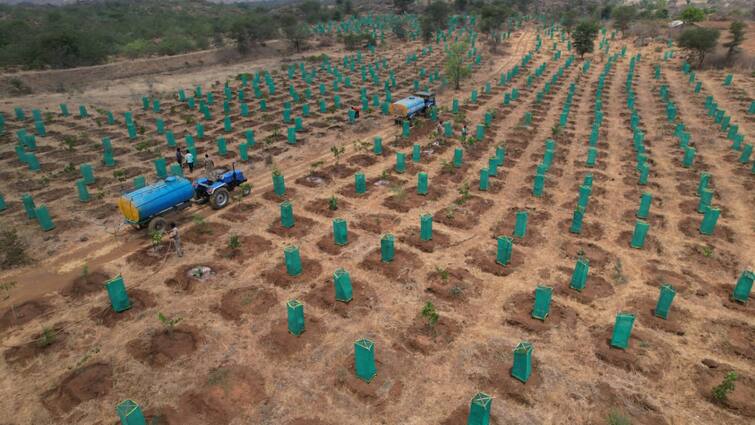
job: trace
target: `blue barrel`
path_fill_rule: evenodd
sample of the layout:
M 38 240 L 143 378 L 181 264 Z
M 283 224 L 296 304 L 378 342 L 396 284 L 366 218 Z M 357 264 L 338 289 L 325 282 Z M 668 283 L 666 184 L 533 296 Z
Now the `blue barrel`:
M 145 223 L 155 216 L 171 208 L 188 201 L 194 196 L 194 190 L 191 182 L 186 178 L 172 176 L 165 179 L 123 195 L 118 202 L 119 209 L 125 218 L 127 222 L 134 224 L 141 224 Z

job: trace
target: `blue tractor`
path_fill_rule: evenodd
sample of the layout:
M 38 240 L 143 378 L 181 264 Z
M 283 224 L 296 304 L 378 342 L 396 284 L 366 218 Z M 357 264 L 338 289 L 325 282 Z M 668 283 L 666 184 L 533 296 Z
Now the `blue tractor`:
M 150 232 L 163 232 L 167 230 L 167 221 L 166 216 L 189 207 L 192 203 L 203 204 L 208 202 L 213 209 L 220 209 L 226 206 L 230 200 L 230 192 L 245 183 L 247 179 L 241 170 L 235 170 L 235 163 L 232 169 L 218 174 L 217 178 L 202 177 L 192 182 L 185 178 L 176 176 L 171 176 L 155 183 L 125 194 L 118 200 L 118 207 L 127 222 L 140 229 L 147 226 Z M 249 195 L 250 185 L 245 185 L 242 189 L 244 195 Z

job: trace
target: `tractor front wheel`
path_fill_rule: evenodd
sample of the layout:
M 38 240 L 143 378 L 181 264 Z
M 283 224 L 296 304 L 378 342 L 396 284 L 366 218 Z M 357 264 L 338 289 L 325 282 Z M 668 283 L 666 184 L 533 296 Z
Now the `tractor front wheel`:
M 210 198 L 210 203 L 213 209 L 220 209 L 224 207 L 228 204 L 230 197 L 228 190 L 225 188 L 219 188 L 214 191 Z
M 166 233 L 168 226 L 167 220 L 162 217 L 156 217 L 149 221 L 148 230 L 150 234 L 155 233 Z

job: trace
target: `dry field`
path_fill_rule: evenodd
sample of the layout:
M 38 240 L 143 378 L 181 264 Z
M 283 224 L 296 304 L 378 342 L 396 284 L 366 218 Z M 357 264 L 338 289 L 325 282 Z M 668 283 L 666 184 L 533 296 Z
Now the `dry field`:
M 420 119 L 407 138 L 377 107 L 349 124 L 345 108 L 333 111 L 332 75 L 321 71 L 312 86 L 311 112 L 293 145 L 287 143 L 282 113 L 290 82 L 301 96 L 308 84 L 271 61 L 156 78 L 161 111 L 146 110 L 121 87 L 138 87 L 143 80 L 121 81 L 110 91 L 98 88 L 67 100 L 71 116 L 60 116 L 56 95 L 4 100 L 5 134 L 0 136 L 1 192 L 8 205 L 0 215 L 2 227 L 13 227 L 28 243 L 34 264 L 3 272 L 0 282 L 17 282 L 0 303 L 0 407 L 2 424 L 118 424 L 114 406 L 126 398 L 138 402 L 147 416 L 171 425 L 218 424 L 466 424 L 470 400 L 479 390 L 493 396 L 491 424 L 608 423 L 609 416 L 629 418 L 633 424 L 747 424 L 755 421 L 755 304 L 729 300 L 738 277 L 755 264 L 755 178 L 751 160 L 745 164 L 704 106 L 710 94 L 751 144 L 755 115 L 748 113 L 755 85 L 751 76 L 736 74 L 731 87 L 723 87 L 724 72 L 697 73 L 702 89 L 695 93 L 677 58 L 663 62 L 660 43 L 635 51 L 630 40 L 612 40 L 610 52 L 569 61 L 566 43 L 530 25 L 512 34 L 496 56 L 487 52 L 459 91 L 439 92 L 439 118 L 454 123 L 454 137 L 438 136 L 433 121 Z M 209 151 L 219 166 L 238 162 L 253 186 L 252 194 L 219 211 L 197 206 L 181 215 L 185 256 L 170 255 L 164 242 L 153 246 L 146 233 L 122 226 L 114 203 L 137 175 L 155 181 L 154 158 L 174 156 L 156 127 L 159 117 L 181 146 L 198 121 L 205 124 L 205 137 L 195 143 L 200 156 Z M 444 62 L 442 44 L 421 56 L 422 44 L 395 42 L 362 56 L 363 64 L 385 60 L 395 73 L 394 101 L 410 93 L 422 67 L 429 73 Z M 230 103 L 233 131 L 223 131 L 223 84 L 228 78 L 235 94 L 242 85 L 235 74 L 267 67 L 278 87 L 262 114 L 250 87 L 244 89 L 252 114 L 242 118 L 237 96 Z M 48 135 L 36 138 L 41 172 L 31 172 L 16 156 L 17 130 L 34 131 L 30 105 L 40 106 Z M 631 85 L 650 170 L 647 183 L 640 185 L 626 85 L 631 61 L 636 55 Z M 699 233 L 698 184 L 702 172 L 710 173 L 709 187 L 721 215 L 711 236 Z M 368 384 L 354 374 L 354 342 L 362 337 L 375 341 L 377 376 Z M 189 94 L 203 77 L 203 91 L 215 94 L 211 121 L 176 98 L 181 87 Z M 529 213 L 525 236 L 514 240 L 509 264 L 496 263 L 497 236 L 513 234 L 517 210 Z M 514 347 L 524 340 L 533 344 L 532 375 L 525 385 L 510 375 Z M 113 313 L 102 282 L 121 273 L 133 306 L 123 313 Z M 630 246 L 642 192 L 652 193 L 648 235 L 641 250 Z M 49 208 L 56 229 L 46 232 L 26 216 L 20 198 L 25 192 Z M 339 91 L 344 105 L 360 105 L 361 73 L 344 66 L 338 51 L 330 59 L 354 84 Z M 617 312 L 631 312 L 636 318 L 626 351 L 609 345 Z M 298 338 L 287 331 L 286 302 L 293 299 L 303 302 L 307 330 Z M 530 317 L 537 284 L 554 288 L 550 315 L 544 322 Z M 589 174 L 593 180 L 580 234 L 569 232 L 582 183 Z M 353 301 L 336 302 L 332 274 L 341 267 L 351 273 Z M 669 283 L 677 291 L 667 321 L 653 315 L 661 284 Z M 78 200 L 75 184 L 81 163 L 95 166 L 88 204 Z M 287 276 L 283 249 L 298 245 L 304 266 L 301 276 Z M 547 138 L 555 143 L 541 196 L 532 194 L 537 172 L 544 159 Z M 580 292 L 568 287 L 578 258 L 590 260 L 586 288 Z M 674 129 L 682 121 L 697 155 L 687 168 Z M 480 170 L 489 166 L 501 146 L 506 156 L 486 190 L 480 190 Z M 726 401 L 714 401 L 711 390 L 732 370 L 739 376 Z M 603 118 L 588 166 L 589 142 L 600 81 Z M 488 113 L 493 118 L 476 144 L 462 144 L 459 135 L 464 122 L 473 136 Z M 347 220 L 349 243 L 341 247 L 333 242 L 332 219 Z M 381 235 L 395 235 L 395 259 L 381 262 Z M 240 161 L 238 147 L 252 128 L 257 139 L 247 162 Z M 420 240 L 420 214 L 433 214 L 433 240 Z M 291 229 L 281 226 L 280 202 L 292 203 L 296 223 Z M 103 165 L 101 138 L 112 139 L 116 166 Z M 273 167 L 285 175 L 286 193 L 281 198 L 272 191 Z M 142 132 L 129 141 L 122 113 L 128 109 Z M 440 317 L 432 327 L 420 313 L 430 301 Z M 325 82 L 329 111 L 319 113 L 319 82 Z M 364 84 L 370 94 L 380 93 L 389 70 L 380 68 L 381 85 Z M 416 194 L 420 172 L 430 177 L 427 195 Z M 366 175 L 367 193 L 355 193 L 355 173 Z M 170 331 L 158 319 L 158 313 L 182 320 Z M 674 124 L 666 120 L 667 99 L 679 109 Z M 498 79 L 518 64 L 521 72 L 502 86 Z M 228 157 L 217 155 L 215 140 L 228 140 Z M 406 153 L 406 171 L 394 169 L 398 152 Z M 78 118 L 78 99 L 87 99 L 88 117 Z M 109 125 L 101 105 L 113 108 L 117 122 Z M 566 102 L 571 103 L 565 126 L 556 128 Z M 515 87 L 520 96 L 505 106 L 502 99 Z M 382 137 L 383 154 L 372 153 L 373 139 Z M 14 107 L 25 106 L 26 121 L 16 121 Z M 463 152 L 461 166 L 452 164 L 456 148 Z M 346 148 L 338 159 L 330 152 L 332 145 Z M 418 53 L 418 62 L 406 64 L 408 53 Z M 460 100 L 460 113 L 451 112 L 453 99 Z M 292 116 L 301 116 L 303 106 L 294 104 Z M 413 145 L 419 145 L 419 161 L 412 160 Z M 235 234 L 241 245 L 228 246 Z

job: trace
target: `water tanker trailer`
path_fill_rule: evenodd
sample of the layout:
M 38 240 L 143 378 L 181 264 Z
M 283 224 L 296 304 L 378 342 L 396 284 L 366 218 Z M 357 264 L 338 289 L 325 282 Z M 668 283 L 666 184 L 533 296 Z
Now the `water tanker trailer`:
M 416 115 L 425 114 L 429 109 L 431 107 L 435 105 L 435 95 L 431 92 L 425 92 L 423 91 L 399 100 L 391 104 L 389 111 L 394 117 L 395 124 L 400 124 L 405 120 L 411 121 Z
M 209 202 L 213 209 L 219 209 L 225 207 L 230 199 L 230 191 L 243 184 L 247 180 L 242 171 L 234 169 L 223 173 L 216 179 L 204 177 L 196 179 L 193 183 L 186 178 L 175 176 L 168 177 L 155 183 L 125 194 L 118 200 L 118 207 L 126 222 L 140 229 L 147 226 L 150 232 L 161 232 L 167 230 L 167 221 L 165 217 L 170 214 L 184 209 L 195 203 L 201 204 Z M 244 189 L 246 195 L 249 190 L 248 184 Z

